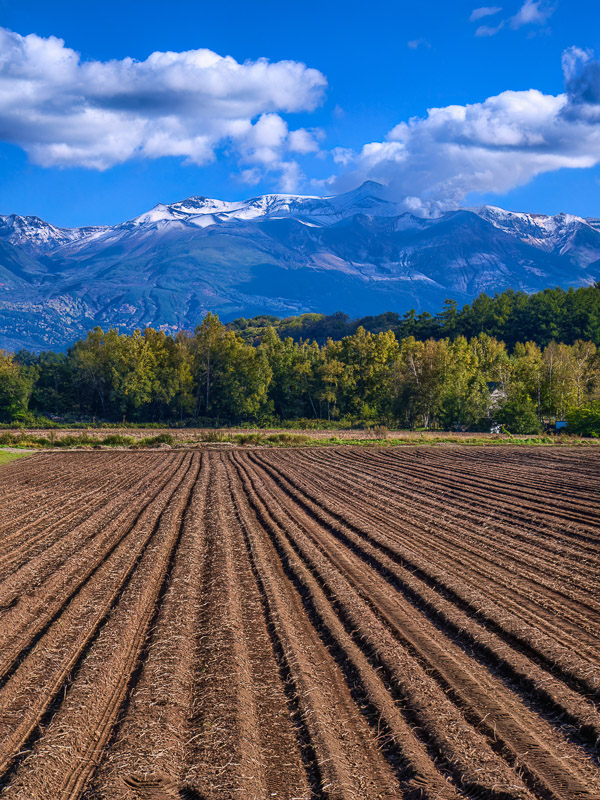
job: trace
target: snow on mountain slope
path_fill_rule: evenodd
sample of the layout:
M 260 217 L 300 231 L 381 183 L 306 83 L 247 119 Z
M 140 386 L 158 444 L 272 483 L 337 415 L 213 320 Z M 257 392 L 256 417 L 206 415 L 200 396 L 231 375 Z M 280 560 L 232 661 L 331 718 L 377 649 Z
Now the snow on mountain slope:
M 67 257 L 85 249 L 93 242 L 100 248 L 145 235 L 178 236 L 197 229 L 268 219 L 293 218 L 308 226 L 328 226 L 357 215 L 396 218 L 397 229 L 429 227 L 436 219 L 418 217 L 405 211 L 397 204 L 385 198 L 385 187 L 373 181 L 368 181 L 355 190 L 336 196 L 325 197 L 276 194 L 263 195 L 243 201 L 228 201 L 196 196 L 170 204 L 160 204 L 130 220 L 117 225 L 74 228 L 59 228 L 34 217 L 0 216 L 0 237 L 34 254 L 51 253 L 60 250 L 61 257 Z M 545 252 L 572 256 L 586 265 L 600 259 L 600 220 L 588 220 L 569 214 L 552 216 L 508 211 L 490 205 L 469 210 L 497 228 Z
M 169 205 L 159 204 L 150 211 L 135 218 L 133 222 L 142 225 L 163 221 L 182 221 L 202 227 L 206 227 L 201 218 L 208 218 L 211 225 L 236 219 L 246 221 L 262 218 L 283 217 L 294 217 L 322 224 L 328 224 L 358 213 L 365 213 L 375 216 L 393 216 L 401 213 L 397 205 L 382 198 L 385 190 L 381 184 L 369 181 L 357 189 L 338 196 L 324 197 L 283 194 L 272 194 L 255 197 L 245 201 L 236 201 L 230 202 L 201 197 L 194 197 Z
M 77 228 L 60 228 L 46 222 L 35 216 L 28 216 L 24 217 L 14 214 L 6 216 L 0 215 L 0 238 L 5 240 L 29 253 L 44 253 L 53 250 L 62 245 L 84 238 L 93 237 L 108 229 L 104 226 L 92 226 Z
M 596 218 L 586 218 L 586 221 L 591 227 L 600 232 L 600 219 Z
M 547 252 L 573 256 L 580 263 L 586 266 L 600 258 L 600 226 L 595 227 L 587 220 L 577 216 L 563 213 L 554 216 L 506 211 L 495 206 L 485 206 L 472 210 L 479 216 L 505 232 L 517 237 L 522 241 Z
M 384 199 L 385 187 L 370 180 L 355 190 L 338 196 L 324 197 L 277 194 L 263 195 L 244 201 L 225 201 L 198 196 L 171 204 L 158 204 L 148 211 L 130 220 L 111 227 L 83 229 L 60 229 L 49 226 L 44 232 L 46 239 L 31 235 L 27 244 L 31 252 L 46 253 L 52 252 L 59 258 L 75 257 L 91 246 L 97 250 L 117 246 L 128 249 L 132 246 L 138 247 L 143 239 L 169 238 L 193 234 L 193 230 L 201 230 L 217 226 L 256 222 L 267 219 L 292 218 L 309 227 L 327 226 L 359 214 L 380 217 L 392 217 L 402 213 L 397 205 Z M 0 238 L 4 235 L 0 226 Z

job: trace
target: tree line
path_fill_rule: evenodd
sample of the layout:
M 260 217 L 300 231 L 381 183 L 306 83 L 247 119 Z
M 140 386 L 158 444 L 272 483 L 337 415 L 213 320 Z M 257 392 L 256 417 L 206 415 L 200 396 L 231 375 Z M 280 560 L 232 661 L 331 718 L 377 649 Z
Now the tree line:
M 373 333 L 392 330 L 399 340 L 412 336 L 419 340 L 451 338 L 461 335 L 469 339 L 483 333 L 503 341 L 510 350 L 519 342 L 534 341 L 543 348 L 553 341 L 572 344 L 578 340 L 592 341 L 596 346 L 600 346 L 600 285 L 575 289 L 549 289 L 530 295 L 522 291 L 508 290 L 491 296 L 482 294 L 460 310 L 455 300 L 447 300 L 439 314 L 433 315 L 426 311 L 418 313 L 413 309 L 401 316 L 394 311 L 353 320 L 341 311 L 331 315 L 307 314 L 281 319 L 273 316 L 264 315 L 250 319 L 241 318 L 227 324 L 228 328 L 237 332 L 246 342 L 257 343 L 265 330 L 273 326 L 282 338 L 311 339 L 323 345 L 329 337 L 338 340 L 353 334 L 361 327 Z
M 248 422 L 267 425 L 298 420 L 342 421 L 352 424 L 380 424 L 410 428 L 488 430 L 493 421 L 516 433 L 537 432 L 543 419 L 561 419 L 577 411 L 583 417 L 600 398 L 600 355 L 594 341 L 582 339 L 569 344 L 552 341 L 543 347 L 533 341 L 515 342 L 511 348 L 497 338 L 481 332 L 469 338 L 461 334 L 439 338 L 398 337 L 392 329 L 375 333 L 359 326 L 352 334 L 323 342 L 280 336 L 273 325 L 263 328 L 258 345 L 250 343 L 209 313 L 193 333 L 180 332 L 175 337 L 150 328 L 130 334 L 96 328 L 65 353 L 19 351 L 16 355 L 0 354 L 0 421 L 31 421 L 36 415 L 71 420 L 221 424 Z

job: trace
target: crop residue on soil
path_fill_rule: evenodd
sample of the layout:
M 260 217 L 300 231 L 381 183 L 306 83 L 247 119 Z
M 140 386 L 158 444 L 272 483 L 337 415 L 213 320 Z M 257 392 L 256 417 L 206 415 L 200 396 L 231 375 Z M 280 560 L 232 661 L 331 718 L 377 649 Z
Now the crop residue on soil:
M 489 798 L 499 800 L 571 800 L 600 798 L 600 504 L 600 454 L 572 449 L 406 448 L 376 450 L 345 447 L 329 449 L 179 452 L 103 452 L 44 453 L 3 466 L 0 482 L 0 797 L 4 800 L 182 800 L 368 800 Z

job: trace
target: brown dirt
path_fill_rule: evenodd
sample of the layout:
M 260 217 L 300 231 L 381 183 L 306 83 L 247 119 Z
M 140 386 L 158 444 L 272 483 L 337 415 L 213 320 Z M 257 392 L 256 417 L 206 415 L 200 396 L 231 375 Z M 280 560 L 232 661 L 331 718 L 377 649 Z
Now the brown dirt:
M 415 448 L 370 450 L 348 448 L 257 451 L 43 453 L 3 467 L 0 488 L 0 797 L 12 800 L 364 800 L 489 798 L 495 800 L 595 800 L 600 797 L 600 512 L 600 453 L 561 449 Z

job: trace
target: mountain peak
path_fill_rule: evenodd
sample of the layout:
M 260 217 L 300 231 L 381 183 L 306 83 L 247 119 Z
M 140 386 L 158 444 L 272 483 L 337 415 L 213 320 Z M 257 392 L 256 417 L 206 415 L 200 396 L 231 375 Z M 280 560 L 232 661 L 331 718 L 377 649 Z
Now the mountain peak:
M 352 197 L 362 197 L 370 195 L 380 198 L 383 196 L 386 191 L 387 187 L 380 183 L 372 180 L 367 180 L 354 189 L 347 192 L 339 196 Z
M 383 191 L 386 187 L 379 182 L 371 180 L 366 180 L 358 188 L 362 190 L 377 191 Z
M 382 184 L 376 181 L 372 180 L 365 180 L 355 191 L 359 192 L 368 191 L 376 192 L 379 191 L 384 191 L 386 187 Z

